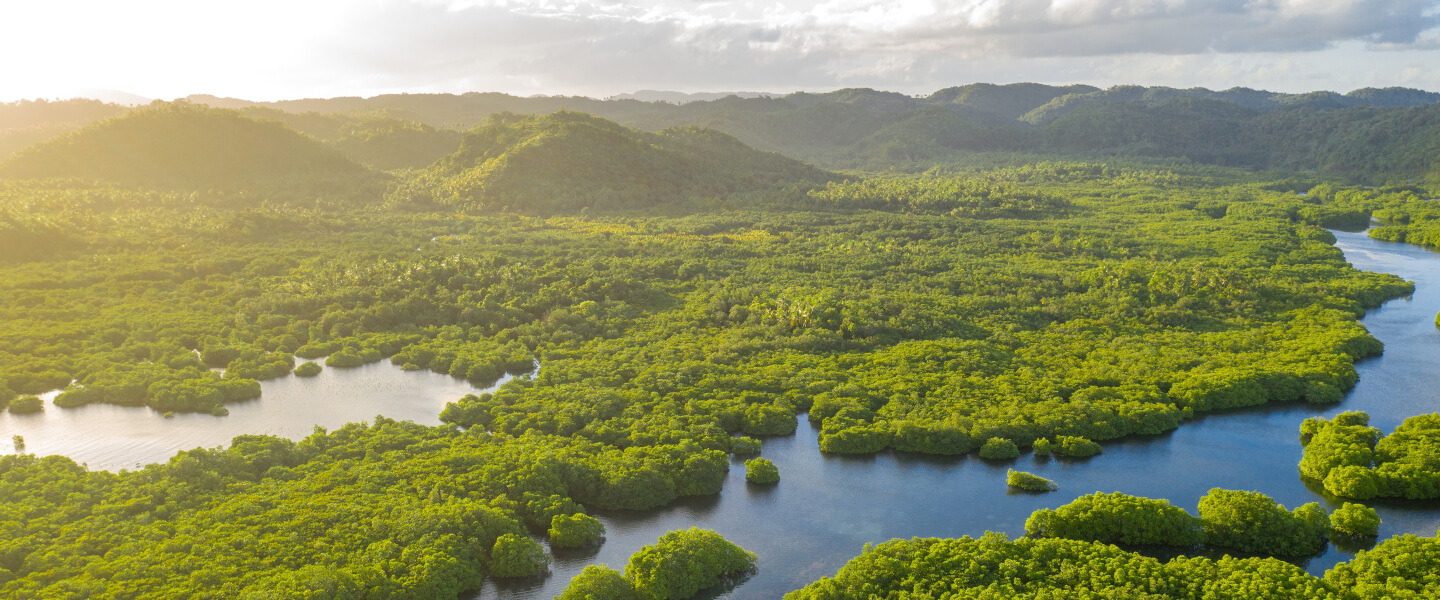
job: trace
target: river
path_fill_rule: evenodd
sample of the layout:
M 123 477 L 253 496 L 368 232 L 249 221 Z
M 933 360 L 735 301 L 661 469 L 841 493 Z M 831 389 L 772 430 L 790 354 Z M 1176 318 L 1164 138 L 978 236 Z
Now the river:
M 771 487 L 746 484 L 742 461 L 736 459 L 721 494 L 684 500 L 654 511 L 597 513 L 608 529 L 607 540 L 597 551 L 558 553 L 549 576 L 524 581 L 489 581 L 472 597 L 481 600 L 551 599 L 587 564 L 606 564 L 620 570 L 632 553 L 670 530 L 697 526 L 714 530 L 760 556 L 758 572 L 735 587 L 704 592 L 704 598 L 776 598 L 836 570 L 869 543 L 907 537 L 955 537 L 996 531 L 1019 537 L 1027 516 L 1038 508 L 1053 508 L 1095 491 L 1164 498 L 1195 513 L 1200 498 L 1212 487 L 1260 491 L 1291 507 L 1316 500 L 1330 509 L 1339 507 L 1302 483 L 1295 468 L 1302 454 L 1297 431 L 1304 418 L 1350 410 L 1369 411 L 1372 425 L 1388 432 L 1408 416 L 1440 410 L 1440 335 L 1433 321 L 1440 310 L 1440 254 L 1414 246 L 1372 240 L 1363 233 L 1336 232 L 1337 244 L 1358 269 L 1393 273 L 1416 283 L 1416 294 L 1369 312 L 1362 322 L 1387 346 L 1384 355 L 1359 363 L 1360 382 L 1340 404 L 1322 407 L 1294 404 L 1207 415 L 1164 435 L 1105 444 L 1104 454 L 1085 461 L 1038 459 L 1028 454 L 1010 463 L 995 463 L 972 457 L 937 457 L 890 452 L 860 457 L 825 455 L 818 451 L 817 431 L 803 419 L 796 435 L 763 439 L 763 455 L 779 467 L 783 481 Z M 263 398 L 229 405 L 229 417 L 187 414 L 165 419 L 148 409 L 96 405 L 64 410 L 49 405 L 43 415 L 0 415 L 0 450 L 9 450 L 10 435 L 24 435 L 29 453 L 67 455 L 94 468 L 113 470 L 166 459 L 178 450 L 221 445 L 241 433 L 270 433 L 298 440 L 317 424 L 331 428 L 380 415 L 434 425 L 444 403 L 479 390 L 460 380 L 426 371 L 405 372 L 385 362 L 350 370 L 328 369 L 314 379 L 291 377 L 262 383 Z M 1440 525 L 1440 502 L 1372 501 L 1382 517 L 1381 539 L 1404 532 L 1432 536 Z M 1056 480 L 1060 491 L 1044 494 L 1009 493 L 1004 474 L 1010 466 Z M 1354 553 L 1332 546 L 1323 554 L 1298 563 L 1317 576 Z
M 755 486 L 745 482 L 743 461 L 736 459 L 720 495 L 685 499 L 666 508 L 640 513 L 598 513 L 608 530 L 607 540 L 596 552 L 558 555 L 547 578 L 514 582 L 488 581 L 475 599 L 514 600 L 552 598 L 587 564 L 604 564 L 622 570 L 629 555 L 667 531 L 695 526 L 712 529 L 759 556 L 757 573 L 737 587 L 701 595 L 710 598 L 776 598 L 834 571 L 862 551 L 863 545 L 896 538 L 977 536 L 987 531 L 1003 532 L 1014 538 L 1023 535 L 1025 519 L 1036 509 L 1058 507 L 1090 492 L 1116 492 L 1168 500 L 1198 515 L 1198 500 L 1212 487 L 1261 491 L 1289 507 L 1317 501 L 1330 510 L 1339 507 L 1302 483 L 1296 469 L 1302 450 L 1297 437 L 1304 418 L 1350 410 L 1369 411 L 1372 425 L 1389 432 L 1406 417 L 1440 410 L 1440 335 L 1433 320 L 1440 309 L 1440 254 L 1419 247 L 1373 240 L 1363 233 L 1335 232 L 1338 246 L 1357 269 L 1393 273 L 1417 284 L 1413 297 L 1394 300 L 1364 316 L 1363 324 L 1387 346 L 1384 355 L 1359 362 L 1360 382 L 1340 404 L 1320 407 L 1300 403 L 1206 415 L 1162 436 L 1106 443 L 1102 455 L 1081 461 L 1036 458 L 1028 454 L 1013 462 L 996 463 L 973 457 L 940 457 L 890 452 L 861 457 L 826 455 L 818 451 L 817 430 L 803 418 L 795 436 L 764 438 L 762 455 L 777 464 L 783 480 L 773 486 Z M 1440 525 L 1440 502 L 1389 501 L 1369 502 L 1382 516 L 1380 540 L 1403 532 L 1432 536 Z M 1044 494 L 1010 493 L 1005 483 L 1006 469 L 1014 467 L 1057 481 L 1060 491 Z M 1354 553 L 1331 545 L 1323 555 L 1297 562 L 1317 576 Z

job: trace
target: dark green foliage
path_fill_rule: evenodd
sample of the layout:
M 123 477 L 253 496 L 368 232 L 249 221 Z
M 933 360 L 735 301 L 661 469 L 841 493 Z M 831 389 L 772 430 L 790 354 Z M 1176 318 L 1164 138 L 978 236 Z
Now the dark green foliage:
M 830 183 L 827 187 L 810 191 L 809 198 L 822 205 L 851 209 L 870 209 L 984 218 L 1007 217 L 1018 218 L 1047 216 L 1061 213 L 1070 204 L 1066 200 L 1037 191 L 1020 188 L 1009 182 L 943 176 L 937 173 L 929 173 L 921 177 L 874 178 L 856 182 Z
M 1305 449 L 1299 467 L 1302 477 L 1323 483 L 1326 490 L 1338 496 L 1363 500 L 1378 497 L 1400 497 L 1419 499 L 1440 497 L 1440 412 L 1408 418 L 1389 435 L 1382 435 L 1378 429 L 1368 427 L 1368 415 L 1362 412 L 1339 413 L 1333 420 L 1311 418 L 1302 423 L 1301 436 Z
M 493 546 L 490 558 L 490 574 L 495 577 L 506 578 L 536 576 L 547 571 L 550 559 L 541 545 L 527 536 L 510 533 L 498 537 Z
M 606 529 L 603 523 L 591 516 L 581 513 L 570 515 L 557 514 L 553 516 L 548 532 L 551 546 L 558 548 L 579 548 L 598 544 L 604 537 Z
M 1330 518 L 1333 531 L 1337 534 L 1358 537 L 1373 537 L 1378 535 L 1378 530 L 1381 520 L 1377 512 L 1372 508 L 1359 504 L 1345 502 L 1343 506 L 1331 513 Z
M 1007 470 L 1007 486 L 1026 491 L 1039 492 L 1054 491 L 1058 489 L 1058 486 L 1050 480 L 1025 472 L 1012 470 Z
M 1440 597 L 1440 538 L 1406 534 L 1387 539 L 1370 551 L 1362 551 L 1351 561 L 1338 564 L 1324 575 L 1324 581 L 1338 589 L 1346 591 L 1350 597 L 1359 600 L 1418 600 Z
M 1062 436 L 1056 436 L 1054 447 L 1054 453 L 1061 456 L 1082 458 L 1094 456 L 1101 453 L 1102 449 L 1098 443 L 1079 436 Z
M 998 460 L 1005 460 L 1017 458 L 1019 454 L 1018 448 L 1014 442 L 1008 439 L 1002 438 L 991 438 L 979 449 L 979 455 L 983 458 Z
M 556 600 L 642 600 L 641 596 L 637 594 L 631 582 L 619 572 L 601 565 L 587 565 L 580 574 L 575 576 Z
M 299 365 L 294 371 L 294 375 L 301 377 L 313 377 L 318 375 L 324 369 L 321 365 L 312 361 L 308 361 Z
M 8 406 L 8 410 L 13 414 L 27 414 L 40 412 L 44 410 L 44 402 L 41 398 L 31 395 L 26 395 L 11 401 Z
M 854 600 L 872 598 L 903 598 L 921 600 L 985 600 L 997 598 L 1031 600 L 1058 598 L 1130 598 L 1195 600 L 1242 597 L 1251 600 L 1340 600 L 1342 594 L 1295 566 L 1273 558 L 1176 558 L 1166 563 L 1100 543 L 1053 539 L 1008 541 L 1000 534 L 986 534 L 983 538 L 893 540 L 870 548 L 844 565 L 833 578 L 826 577 L 785 596 L 786 600 Z
M 341 368 L 352 368 L 379 361 L 383 358 L 380 351 L 374 348 L 365 348 L 345 347 L 331 354 L 326 358 L 325 365 L 330 367 Z
M 81 406 L 102 401 L 104 395 L 102 390 L 98 388 L 81 387 L 70 387 L 56 396 L 51 402 L 59 407 L 65 408 Z
M 720 583 L 723 579 L 743 575 L 755 569 L 756 556 L 726 540 L 716 532 L 692 527 L 687 530 L 672 531 L 662 535 L 656 544 L 645 546 L 631 556 L 625 570 L 625 577 L 630 580 L 639 596 L 648 600 L 678 600 L 691 597 L 701 590 Z
M 1038 457 L 1048 457 L 1053 453 L 1052 444 L 1048 438 L 1037 438 L 1032 445 L 1032 452 Z
M 764 484 L 777 483 L 780 479 L 780 475 L 777 467 L 770 461 L 764 458 L 755 458 L 745 462 L 746 470 L 746 478 L 748 482 L 760 484 Z
M 1026 520 L 1026 536 L 1033 538 L 1061 538 L 1112 544 L 1178 546 L 1186 547 L 1200 545 L 1205 539 L 1205 531 L 1201 521 L 1168 501 L 1133 496 L 1117 493 L 1097 493 L 1081 497 L 1054 510 L 1042 509 L 1035 512 Z
M 749 437 L 740 436 L 731 438 L 730 453 L 740 455 L 756 454 L 760 453 L 762 445 L 760 441 Z
M 746 433 L 753 435 L 787 435 L 793 433 L 798 423 L 796 416 L 792 410 L 786 407 L 772 404 L 750 404 L 744 409 L 742 430 Z
M 1208 544 L 1250 552 L 1284 556 L 1307 556 L 1316 554 L 1325 548 L 1330 530 L 1330 522 L 1324 510 L 1315 502 L 1298 507 L 1292 512 L 1265 495 L 1255 492 L 1216 489 L 1212 490 L 1199 501 L 1199 515 L 1205 530 L 1205 539 Z
M 373 116 L 342 125 L 339 129 L 338 138 L 329 143 L 351 159 L 378 169 L 387 170 L 424 168 L 457 150 L 461 142 L 461 132 L 447 129 L 439 129 L 423 123 L 385 116 Z

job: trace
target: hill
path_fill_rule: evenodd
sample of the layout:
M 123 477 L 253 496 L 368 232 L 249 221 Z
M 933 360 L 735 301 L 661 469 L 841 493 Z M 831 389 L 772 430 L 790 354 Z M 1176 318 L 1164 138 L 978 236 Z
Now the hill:
M 219 188 L 242 187 L 262 183 L 300 183 L 368 174 L 368 170 L 336 151 L 277 122 L 255 120 L 232 110 L 214 109 L 183 103 L 160 103 L 100 122 L 23 150 L 0 165 L 0 177 L 19 179 L 72 178 L 118 184 L 168 188 Z
M 466 131 L 459 150 L 439 161 L 399 192 L 409 200 L 482 210 L 512 210 L 520 212 L 547 212 L 594 208 L 610 210 L 640 208 L 690 199 L 772 191 L 795 186 L 811 187 L 832 179 L 832 175 L 792 159 L 747 147 L 733 137 L 717 131 L 692 127 L 667 129 L 656 133 L 641 132 L 585 113 L 565 111 L 529 117 L 505 113 L 494 116 L 486 125 Z

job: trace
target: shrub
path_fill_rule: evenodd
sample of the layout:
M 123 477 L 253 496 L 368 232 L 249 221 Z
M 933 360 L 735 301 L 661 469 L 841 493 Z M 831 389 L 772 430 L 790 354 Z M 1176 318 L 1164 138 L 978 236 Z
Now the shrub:
M 1336 510 L 1331 514 L 1330 519 L 1334 532 L 1338 534 L 1359 537 L 1370 537 L 1377 536 L 1381 519 L 1374 509 L 1360 504 L 1344 503 L 1342 507 Z
M 12 401 L 9 406 L 9 411 L 13 414 L 27 414 L 40 412 L 44 410 L 44 404 L 42 399 L 37 396 L 31 395 L 26 395 Z
M 1055 453 L 1063 456 L 1081 458 L 1089 457 L 1100 454 L 1102 450 L 1099 444 L 1084 437 L 1072 436 L 1056 436 Z
M 752 483 L 764 484 L 777 483 L 780 479 L 778 469 L 772 462 L 764 458 L 756 458 L 746 462 L 746 480 Z
M 1330 522 L 1324 510 L 1316 503 L 1310 503 L 1290 511 L 1269 497 L 1256 492 L 1217 489 L 1212 489 L 1199 503 L 1199 513 L 1205 529 L 1207 543 L 1216 546 L 1232 548 L 1248 552 L 1287 556 L 1309 556 L 1317 553 L 1325 548 L 1330 528 Z
M 562 593 L 556 596 L 556 600 L 641 600 L 630 581 L 619 572 L 601 565 L 589 565 L 579 574 L 574 577 Z
M 1008 470 L 1007 475 L 1007 485 L 1021 490 L 1042 492 L 1058 490 L 1058 486 L 1050 480 L 1025 472 L 1012 470 Z
M 491 575 L 499 578 L 526 577 L 538 575 L 547 571 L 550 560 L 543 547 L 536 541 L 526 536 L 510 533 L 499 537 L 492 548 L 490 568 Z
M 743 419 L 743 431 L 748 434 L 759 435 L 788 435 L 795 431 L 798 421 L 793 411 L 786 407 L 773 404 L 752 404 L 745 408 Z
M 100 389 L 87 387 L 71 387 L 56 396 L 52 402 L 55 405 L 63 408 L 76 407 L 93 403 L 101 402 L 103 398 L 103 394 Z
M 371 348 L 365 348 L 345 347 L 331 354 L 326 358 L 325 365 L 337 368 L 352 368 L 379 361 L 383 358 L 379 350 Z
M 726 540 L 716 532 L 692 527 L 687 530 L 672 531 L 662 535 L 656 544 L 644 547 L 631 556 L 624 575 L 642 597 L 658 600 L 677 600 L 691 597 L 701 590 L 720 583 L 724 578 L 742 575 L 753 570 L 756 562 L 755 555 Z
M 605 526 L 597 518 L 581 513 L 570 515 L 555 515 L 552 519 L 548 533 L 552 547 L 561 548 L 577 548 L 599 543 L 606 532 Z
M 1034 512 L 1026 522 L 1026 536 L 1034 538 L 1060 538 L 1116 544 L 1178 546 L 1194 546 L 1204 542 L 1204 530 L 1200 521 L 1181 508 L 1174 506 L 1167 500 L 1132 496 L 1117 492 L 1109 494 L 1097 493 L 1081 497 L 1068 504 L 1052 510 L 1042 509 Z
M 321 365 L 312 361 L 308 361 L 296 367 L 294 374 L 300 377 L 312 377 L 317 375 L 324 369 Z
M 1019 457 L 1019 452 L 1018 448 L 1014 442 L 1005 438 L 993 437 L 986 441 L 979 451 L 979 455 L 983 458 L 999 460 L 1012 459 Z
M 738 455 L 751 454 L 756 454 L 760 452 L 762 446 L 760 441 L 749 437 L 735 437 L 731 439 L 731 452 Z
M 1049 439 L 1043 438 L 1038 438 L 1033 444 L 1032 448 L 1034 455 L 1038 456 L 1049 457 L 1052 453 L 1052 445 Z

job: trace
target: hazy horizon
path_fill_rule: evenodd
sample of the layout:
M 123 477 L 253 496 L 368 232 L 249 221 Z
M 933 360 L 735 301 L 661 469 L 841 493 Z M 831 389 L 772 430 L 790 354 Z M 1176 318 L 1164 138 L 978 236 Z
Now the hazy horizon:
M 603 97 L 649 89 L 688 93 L 739 90 L 775 93 L 865 87 L 916 95 L 969 82 L 1163 86 L 1223 89 L 1239 86 L 1287 93 L 1399 86 L 1440 92 L 1440 8 L 1434 0 L 1260 1 L 1035 0 L 862 2 L 854 0 L 804 0 L 773 3 L 654 0 L 551 2 L 547 0 L 388 0 L 283 2 L 264 0 L 243 5 L 150 0 L 126 3 L 74 0 L 0 5 L 0 20 L 21 25 L 0 39 L 0 50 L 12 58 L 0 87 L 0 101 L 60 97 L 82 89 L 120 90 L 150 99 L 206 94 L 262 101 L 403 93 L 461 93 L 471 91 Z

